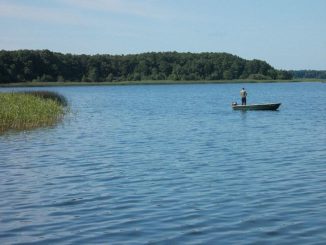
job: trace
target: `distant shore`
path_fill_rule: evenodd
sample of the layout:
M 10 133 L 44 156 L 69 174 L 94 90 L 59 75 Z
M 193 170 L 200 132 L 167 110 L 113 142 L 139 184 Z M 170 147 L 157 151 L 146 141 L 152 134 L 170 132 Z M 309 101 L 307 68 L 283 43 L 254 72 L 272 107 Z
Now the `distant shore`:
M 0 83 L 0 87 L 48 87 L 55 86 L 53 87 L 62 86 L 107 86 L 130 85 L 149 85 L 180 84 L 225 84 L 248 83 L 284 83 L 307 82 L 326 82 L 326 79 L 302 79 L 280 80 L 248 80 L 246 79 L 242 80 L 219 80 L 197 81 L 188 81 L 156 80 L 131 81 L 109 82 L 68 82 L 70 81 L 64 82 L 33 82 L 11 83 Z

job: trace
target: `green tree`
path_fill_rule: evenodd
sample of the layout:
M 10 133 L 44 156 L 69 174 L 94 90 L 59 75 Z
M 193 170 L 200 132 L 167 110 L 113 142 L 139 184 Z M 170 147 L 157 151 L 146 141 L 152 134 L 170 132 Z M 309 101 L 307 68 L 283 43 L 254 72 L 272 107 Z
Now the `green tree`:
M 108 82 L 112 82 L 114 78 L 114 77 L 112 73 L 109 73 L 107 77 L 106 78 L 107 83 Z
M 136 80 L 154 79 L 161 80 L 167 79 L 178 80 L 210 80 L 247 78 L 257 76 L 262 79 L 291 79 L 293 75 L 304 77 L 326 77 L 326 72 L 314 71 L 290 72 L 277 70 L 264 61 L 256 60 L 246 60 L 234 55 L 223 53 L 183 53 L 171 52 L 147 53 L 132 55 L 77 55 L 56 53 L 48 50 L 26 50 L 10 51 L 0 50 L 0 82 L 39 81 L 90 81 L 94 82 L 111 81 Z
M 232 80 L 233 79 L 232 72 L 229 70 L 227 70 L 223 72 L 223 79 L 228 80 Z
M 87 78 L 90 80 L 88 81 L 94 82 L 98 82 L 99 80 L 99 73 L 97 68 L 93 67 L 89 70 Z

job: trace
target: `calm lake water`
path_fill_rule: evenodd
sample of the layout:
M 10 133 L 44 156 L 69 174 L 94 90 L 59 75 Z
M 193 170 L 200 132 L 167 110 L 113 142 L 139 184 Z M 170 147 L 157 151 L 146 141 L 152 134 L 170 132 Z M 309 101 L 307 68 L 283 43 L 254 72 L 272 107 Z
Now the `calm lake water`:
M 13 132 L 0 136 L 0 244 L 325 244 L 326 237 L 326 83 L 277 83 L 273 84 L 142 85 L 137 86 L 73 87 L 39 88 L 60 92 L 68 98 L 72 111 L 63 122 L 55 127 L 22 132 Z M 279 111 L 231 111 L 231 102 L 239 99 L 239 91 L 244 86 L 248 92 L 248 103 L 283 102 Z M 2 88 L 0 91 L 11 91 L 15 89 Z

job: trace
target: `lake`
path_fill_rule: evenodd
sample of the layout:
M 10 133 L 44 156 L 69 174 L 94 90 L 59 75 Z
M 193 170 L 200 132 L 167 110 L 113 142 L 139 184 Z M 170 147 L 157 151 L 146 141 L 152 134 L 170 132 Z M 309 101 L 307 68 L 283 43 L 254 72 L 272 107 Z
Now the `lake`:
M 68 98 L 72 111 L 58 126 L 22 132 L 12 132 L 0 136 L 0 244 L 267 244 L 325 244 L 326 234 L 326 83 L 218 84 L 109 86 L 38 88 L 59 92 Z M 243 86 L 248 90 L 247 103 L 283 102 L 279 111 L 232 111 L 231 102 L 240 100 L 239 91 Z M 25 90 L 22 88 L 1 88 L 0 91 Z

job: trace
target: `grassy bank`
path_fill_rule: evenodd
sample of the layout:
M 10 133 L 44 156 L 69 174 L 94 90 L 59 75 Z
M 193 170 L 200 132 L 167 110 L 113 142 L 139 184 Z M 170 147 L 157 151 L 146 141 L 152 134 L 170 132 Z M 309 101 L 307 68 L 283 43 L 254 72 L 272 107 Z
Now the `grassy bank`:
M 35 128 L 43 126 L 51 126 L 61 120 L 66 110 L 67 101 L 61 95 L 51 92 L 44 91 L 42 92 L 30 92 L 8 93 L 0 93 L 0 134 L 9 130 L 22 130 Z
M 98 86 L 105 85 L 103 86 L 128 85 L 144 85 L 149 84 L 147 85 L 164 84 L 214 84 L 237 83 L 277 83 L 300 82 L 326 82 L 326 79 L 303 79 L 281 80 L 252 80 L 244 79 L 242 80 L 217 80 L 197 81 L 199 80 L 193 81 L 184 81 L 162 80 L 154 80 L 132 81 L 108 82 L 35 82 L 13 83 L 0 83 L 0 87 L 40 87 L 63 86 Z

